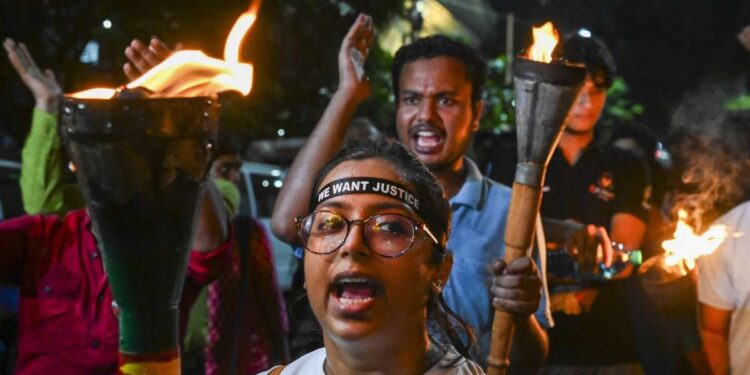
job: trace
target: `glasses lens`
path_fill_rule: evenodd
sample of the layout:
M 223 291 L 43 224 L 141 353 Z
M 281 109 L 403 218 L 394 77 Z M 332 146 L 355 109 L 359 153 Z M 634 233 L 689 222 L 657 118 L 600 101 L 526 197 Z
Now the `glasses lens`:
M 306 249 L 314 253 L 325 254 L 335 251 L 345 240 L 347 232 L 347 222 L 341 215 L 330 212 L 322 211 L 320 212 L 315 212 L 305 218 L 302 223 L 300 233 L 302 242 Z
M 374 251 L 384 256 L 397 256 L 409 248 L 412 243 L 414 236 L 414 225 L 408 218 L 398 215 L 390 214 L 374 216 L 367 224 L 365 231 L 365 237 L 370 248 Z

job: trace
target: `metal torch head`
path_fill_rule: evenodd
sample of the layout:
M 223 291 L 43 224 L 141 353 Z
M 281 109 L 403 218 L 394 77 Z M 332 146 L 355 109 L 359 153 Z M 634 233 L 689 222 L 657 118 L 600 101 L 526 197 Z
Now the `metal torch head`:
M 103 258 L 105 270 L 119 311 L 120 352 L 138 354 L 155 353 L 176 348 L 178 344 L 178 306 L 185 275 L 199 198 L 203 191 L 212 147 L 217 131 L 218 103 L 215 97 L 155 99 L 78 99 L 65 97 L 61 113 L 61 137 L 76 168 L 77 180 L 84 197 Z
M 664 253 L 648 258 L 638 270 L 638 275 L 645 292 L 649 297 L 651 301 L 660 311 L 676 315 L 686 312 L 694 312 L 697 304 L 697 292 L 696 287 L 697 273 L 695 268 L 689 270 L 682 262 L 672 265 L 667 265 Z
M 585 68 L 555 63 L 542 63 L 522 58 L 514 60 L 513 66 L 515 97 L 517 139 L 518 143 L 518 164 L 515 181 L 522 184 L 533 186 L 542 186 L 545 170 L 564 127 L 564 122 L 585 78 Z

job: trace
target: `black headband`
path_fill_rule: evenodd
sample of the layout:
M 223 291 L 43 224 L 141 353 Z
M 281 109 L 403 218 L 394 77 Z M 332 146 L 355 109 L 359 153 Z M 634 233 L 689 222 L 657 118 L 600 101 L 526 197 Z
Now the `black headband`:
M 367 177 L 354 177 L 335 180 L 324 186 L 317 193 L 315 202 L 315 206 L 331 198 L 347 194 L 378 194 L 399 200 L 412 208 L 415 212 L 420 213 L 420 203 L 415 194 L 404 186 L 394 181 L 383 179 Z

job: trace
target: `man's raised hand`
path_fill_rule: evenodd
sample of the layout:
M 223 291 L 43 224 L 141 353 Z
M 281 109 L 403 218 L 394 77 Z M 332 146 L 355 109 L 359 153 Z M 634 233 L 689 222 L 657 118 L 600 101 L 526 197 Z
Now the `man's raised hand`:
M 370 96 L 371 91 L 371 86 L 368 80 L 364 75 L 364 65 L 369 54 L 369 49 L 374 40 L 375 32 L 372 18 L 365 14 L 360 14 L 355 21 L 344 38 L 342 42 L 338 57 L 339 79 L 339 90 L 347 90 L 358 98 L 362 100 Z

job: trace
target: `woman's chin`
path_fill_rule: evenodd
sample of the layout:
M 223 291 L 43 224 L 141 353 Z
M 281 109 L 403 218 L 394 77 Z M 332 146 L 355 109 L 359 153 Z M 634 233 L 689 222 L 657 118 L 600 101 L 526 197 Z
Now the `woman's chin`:
M 376 296 L 363 299 L 351 299 L 341 298 L 331 295 L 327 305 L 327 318 L 330 327 L 335 335 L 347 340 L 361 339 L 374 332 L 379 328 L 378 322 L 382 321 L 381 317 L 383 312 L 381 307 L 382 301 Z
M 338 340 L 341 340 L 349 342 L 362 341 L 371 338 L 380 331 L 382 327 L 373 320 L 358 321 L 349 319 L 341 319 L 329 318 L 329 335 Z

